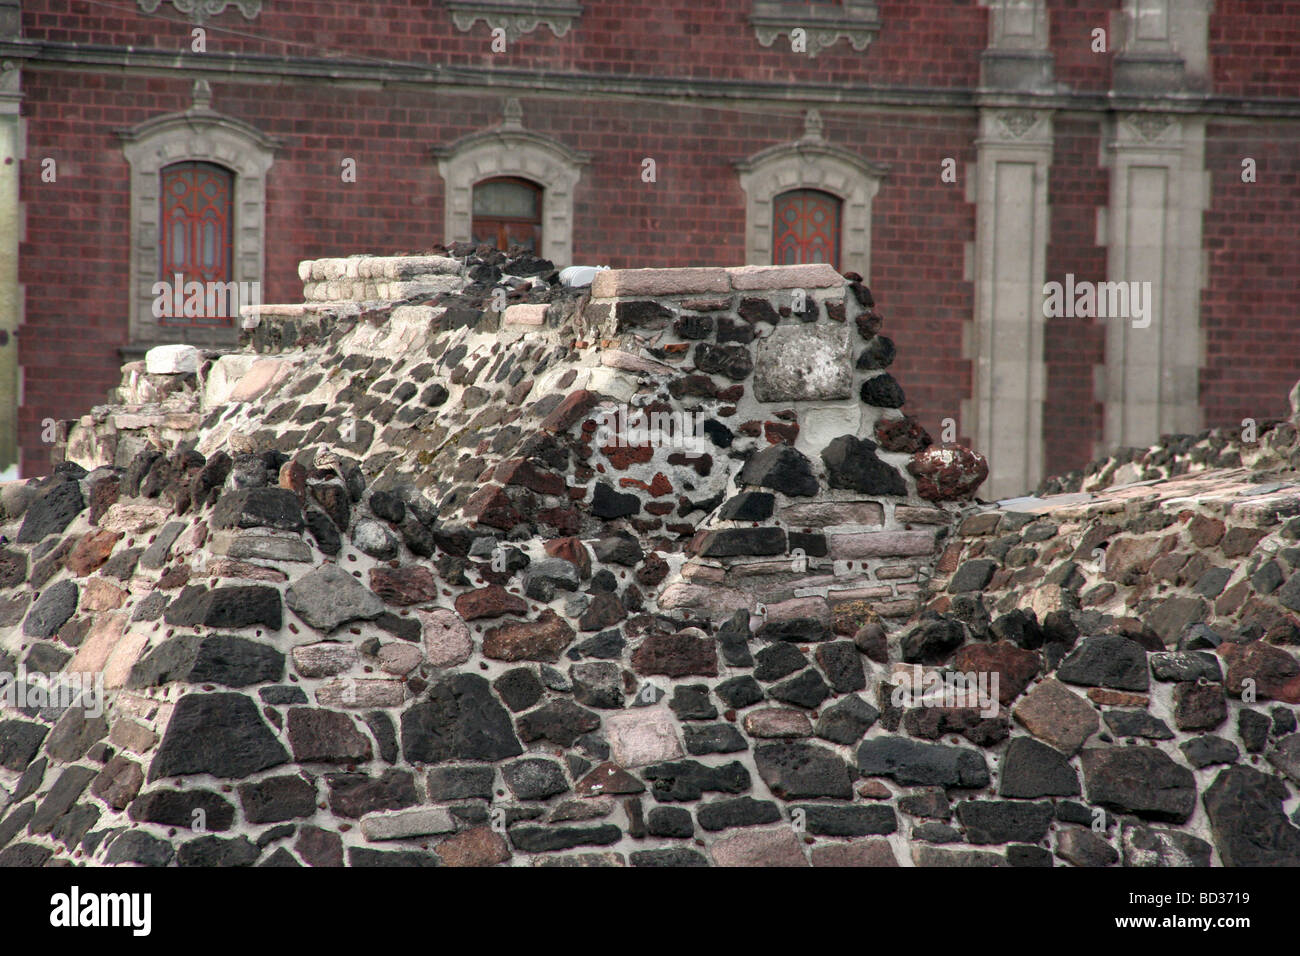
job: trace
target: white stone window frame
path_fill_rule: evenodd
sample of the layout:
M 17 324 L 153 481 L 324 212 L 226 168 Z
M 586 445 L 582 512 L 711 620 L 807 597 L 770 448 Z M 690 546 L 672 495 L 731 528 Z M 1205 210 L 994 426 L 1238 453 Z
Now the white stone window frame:
M 515 177 L 533 182 L 542 188 L 542 247 L 537 254 L 562 268 L 572 263 L 575 188 L 590 157 L 548 137 L 512 126 L 505 126 L 465 137 L 450 146 L 435 148 L 433 152 L 438 161 L 438 170 L 445 183 L 444 237 L 447 244 L 472 239 L 473 188 L 483 181 L 500 177 Z
M 129 341 L 132 346 L 177 342 L 213 347 L 232 346 L 237 341 L 238 324 L 217 328 L 162 325 L 153 314 L 153 284 L 170 278 L 159 275 L 162 170 L 176 163 L 203 162 L 223 167 L 235 176 L 232 209 L 232 282 L 262 282 L 264 270 L 266 178 L 279 143 L 248 124 L 198 106 L 190 110 L 154 118 L 120 134 L 131 178 L 130 297 Z
M 796 143 L 770 147 L 737 164 L 740 185 L 746 196 L 745 263 L 752 265 L 771 265 L 773 253 L 773 203 L 778 196 L 792 190 L 809 189 L 822 191 L 837 197 L 841 201 L 839 267 L 841 272 L 854 271 L 870 282 L 872 203 L 888 170 L 887 166 L 866 161 L 848 151 L 822 142 L 806 139 Z

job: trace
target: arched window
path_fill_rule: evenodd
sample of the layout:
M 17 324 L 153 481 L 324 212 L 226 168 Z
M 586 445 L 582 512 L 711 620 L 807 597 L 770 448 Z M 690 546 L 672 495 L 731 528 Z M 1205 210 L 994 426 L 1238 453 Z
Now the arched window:
M 840 228 L 840 200 L 830 193 L 811 189 L 799 189 L 785 192 L 774 198 L 773 205 L 773 264 L 786 265 L 813 263 L 828 263 L 839 270 Z
M 162 169 L 160 232 L 160 277 L 165 282 L 185 284 L 196 280 L 209 290 L 213 283 L 228 283 L 232 281 L 233 215 L 234 173 L 218 165 L 204 162 L 180 162 Z M 159 319 L 162 325 L 231 325 L 234 319 L 230 297 L 222 295 L 220 306 L 199 316 L 181 315 Z
M 537 254 L 542 248 L 541 226 L 542 188 L 529 180 L 516 177 L 497 177 L 477 183 L 473 190 L 472 238 L 475 242 L 486 243 L 504 251 L 513 245 L 522 246 Z
M 854 271 L 870 281 L 871 205 L 888 169 L 827 142 L 823 136 L 823 121 L 815 109 L 804 116 L 804 135 L 799 140 L 766 148 L 735 165 L 739 173 L 739 185 L 746 195 L 745 262 L 754 266 L 789 262 L 826 262 L 840 272 Z

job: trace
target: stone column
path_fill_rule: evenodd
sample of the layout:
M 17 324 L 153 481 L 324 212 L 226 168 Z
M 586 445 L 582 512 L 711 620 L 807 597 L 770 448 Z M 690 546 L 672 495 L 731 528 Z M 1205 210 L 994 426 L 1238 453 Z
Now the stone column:
M 1025 94 L 1052 88 L 1053 68 L 1048 46 L 1047 14 L 1043 0 L 985 0 L 990 9 L 990 41 L 981 63 L 982 106 L 975 178 L 969 182 L 970 199 L 976 203 L 976 237 L 970 260 L 975 290 L 975 315 L 965 340 L 965 354 L 974 364 L 972 397 L 962 408 L 964 431 L 991 466 L 987 493 L 1000 498 L 1031 491 L 1043 477 L 1042 417 L 1046 373 L 1043 355 L 1044 319 L 1041 311 L 1048 236 L 1047 186 L 1053 147 L 1051 111 L 996 104 L 1016 104 Z
M 1210 184 L 1204 161 L 1205 117 L 1165 112 L 1172 94 L 1208 88 L 1207 65 L 1208 21 L 1213 0 L 1126 0 L 1118 28 L 1113 93 L 1126 107 L 1113 122 L 1103 160 L 1111 169 L 1110 206 L 1100 221 L 1100 239 L 1108 248 L 1108 281 L 1150 283 L 1150 319 L 1106 318 L 1106 360 L 1097 371 L 1097 393 L 1105 406 L 1102 454 L 1124 445 L 1145 446 L 1167 433 L 1199 431 L 1202 419 L 1199 397 L 1199 370 L 1205 353 L 1199 311 L 1203 280 L 1202 218 L 1209 202 Z
M 19 243 L 25 230 L 19 190 L 21 161 L 25 158 L 24 122 L 20 116 L 21 90 L 21 69 L 16 61 L 0 61 L 0 473 L 19 464 L 17 427 L 20 396 L 17 333 L 23 314 L 23 299 L 18 270 Z M 17 38 L 21 31 L 21 0 L 0 0 L 0 37 Z

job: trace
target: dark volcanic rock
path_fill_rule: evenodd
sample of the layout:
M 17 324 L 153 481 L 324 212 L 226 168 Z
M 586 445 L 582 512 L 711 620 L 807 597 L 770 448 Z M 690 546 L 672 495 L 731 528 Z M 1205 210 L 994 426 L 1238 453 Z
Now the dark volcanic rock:
M 78 481 L 60 481 L 51 486 L 27 506 L 23 521 L 16 540 L 20 544 L 37 543 L 49 535 L 63 532 L 86 506 Z
M 557 762 L 543 758 L 527 757 L 502 766 L 502 778 L 513 795 L 520 800 L 542 800 L 569 791 L 569 786 L 563 770 Z
M 819 492 L 819 484 L 813 474 L 809 460 L 790 445 L 778 444 L 769 447 L 751 457 L 741 470 L 736 480 L 739 486 L 751 485 L 773 489 L 789 496 L 813 496 Z
M 568 700 L 556 700 L 543 705 L 521 716 L 517 722 L 520 739 L 529 743 L 539 740 L 547 740 L 560 746 L 569 747 L 581 736 L 598 728 L 601 722 L 599 715 Z
M 645 767 L 640 775 L 651 782 L 651 791 L 656 800 L 664 802 L 686 802 L 696 800 L 705 792 L 742 793 L 750 789 L 750 775 L 741 763 L 735 762 L 713 767 L 691 760 L 684 760 L 657 764 Z
M 218 832 L 228 830 L 234 821 L 234 807 L 228 800 L 210 791 L 199 789 L 181 790 L 161 789 L 140 795 L 129 807 L 128 814 L 133 820 L 189 829 L 198 820 L 202 821 L 201 829 Z M 196 816 L 195 811 L 201 811 L 201 816 Z
M 947 589 L 949 593 L 958 593 L 982 590 L 990 581 L 998 565 L 996 561 L 989 559 L 973 559 L 965 562 L 959 566 L 950 581 Z
M 1086 638 L 1060 665 L 1057 674 L 1058 679 L 1066 683 L 1087 686 L 1106 687 L 1120 690 L 1145 691 L 1150 687 L 1146 651 L 1139 643 L 1120 635 L 1098 635 Z
M 272 630 L 279 630 L 282 625 L 281 593 L 273 587 L 250 585 L 244 586 L 221 587 L 209 590 L 201 586 L 189 586 L 165 609 L 164 620 L 172 626 L 200 626 L 214 628 L 240 628 L 261 624 Z
M 1011 740 L 1003 757 L 999 793 L 1002 797 L 1035 798 L 1047 796 L 1071 796 L 1080 794 L 1078 776 L 1066 758 L 1056 749 L 1027 736 L 1019 736 Z
M 340 712 L 304 707 L 295 707 L 288 711 L 287 734 L 295 759 L 300 762 L 347 763 L 365 762 L 372 758 L 372 748 L 370 742 L 356 727 L 350 715 Z
M 820 711 L 814 730 L 818 737 L 836 743 L 848 745 L 858 742 L 879 717 L 879 711 L 857 695 L 851 695 Z
M 686 634 L 656 634 L 646 638 L 634 652 L 631 661 L 636 673 L 644 675 L 662 675 L 670 677 L 681 677 L 693 675 L 717 676 L 717 654 L 715 641 L 710 638 L 696 638 Z
M 257 845 L 246 837 L 225 839 L 214 836 L 204 836 L 181 845 L 177 852 L 177 861 L 180 866 L 221 867 L 251 866 L 257 859 L 261 852 Z
M 1195 778 L 1190 770 L 1177 764 L 1166 754 L 1152 747 L 1131 746 L 1127 747 L 1087 748 L 1080 753 L 1089 803 L 1122 813 L 1130 813 L 1148 819 L 1178 823 L 1184 823 L 1195 809 L 1196 795 Z
M 994 844 L 1015 841 L 1032 843 L 1043 839 L 1053 818 L 1053 805 L 1047 802 L 1027 803 L 1008 801 L 973 800 L 957 803 L 956 810 L 958 819 L 965 828 L 968 841 L 974 844 Z
M 638 495 L 615 492 L 608 484 L 602 482 L 597 484 L 593 492 L 591 508 L 592 514 L 601 519 L 610 520 L 637 514 L 642 507 Z
M 511 843 L 521 852 L 539 853 L 570 849 L 579 846 L 603 846 L 618 842 L 622 837 L 622 831 L 616 826 L 609 824 L 587 827 L 547 827 L 521 824 L 509 828 L 508 835 Z
M 700 545 L 699 554 L 704 557 L 769 556 L 784 554 L 787 549 L 786 531 L 776 527 L 726 529 L 708 532 Z
M 284 670 L 284 655 L 273 647 L 234 635 L 180 634 L 158 645 L 132 668 L 127 685 L 130 689 L 157 686 L 174 681 L 187 681 L 191 683 L 213 683 L 235 688 L 280 680 Z
M 904 637 L 901 643 L 903 660 L 908 663 L 935 664 L 942 663 L 953 651 L 964 643 L 966 632 L 960 622 L 948 619 L 921 622 Z
M 897 470 L 879 459 L 876 454 L 876 446 L 874 442 L 849 435 L 842 435 L 833 440 L 822 452 L 821 456 L 828 473 L 828 483 L 832 488 L 845 489 L 873 496 L 889 495 L 904 496 L 908 493 L 906 483 Z
M 709 374 L 720 374 L 735 381 L 743 381 L 753 370 L 753 359 L 749 349 L 742 346 L 715 345 L 702 342 L 696 346 L 694 355 L 696 367 L 702 372 Z
M 316 787 L 298 775 L 286 775 L 264 779 L 258 782 L 241 784 L 237 789 L 246 820 L 252 823 L 276 823 L 299 818 L 312 816 L 316 810 Z
M 827 697 L 831 696 L 831 691 L 821 676 L 813 668 L 808 668 L 798 675 L 768 689 L 769 696 L 777 700 L 810 709 L 818 707 Z
M 896 736 L 882 736 L 865 741 L 857 750 L 857 765 L 865 775 L 891 777 L 901 784 L 938 785 L 956 787 L 983 787 L 989 784 L 989 772 L 982 753 L 972 749 L 919 742 Z
M 744 491 L 725 502 L 718 516 L 723 520 L 752 521 L 762 521 L 771 517 L 774 509 L 775 496 L 768 492 Z
M 781 814 L 777 804 L 769 801 L 759 801 L 749 797 L 738 797 L 726 799 L 715 800 L 700 807 L 697 811 L 697 817 L 702 828 L 709 831 L 718 831 L 733 828 L 774 823 L 780 821 Z
M 371 812 L 402 809 L 413 806 L 418 802 L 413 776 L 407 771 L 391 769 L 376 778 L 364 773 L 338 773 L 326 774 L 325 778 L 329 791 L 329 806 L 336 815 L 355 819 Z
M 901 418 L 880 419 L 875 426 L 875 439 L 885 451 L 912 454 L 922 451 L 933 444 L 933 439 L 917 420 L 908 415 Z
M 288 531 L 301 531 L 304 525 L 301 507 L 297 497 L 291 490 L 275 487 L 261 487 L 228 492 L 220 497 L 213 511 L 211 522 L 213 529 L 265 527 Z
M 47 638 L 53 636 L 75 612 L 79 597 L 78 587 L 73 581 L 65 579 L 44 590 L 33 605 L 23 624 L 23 635 L 35 638 Z
M 783 742 L 761 745 L 755 748 L 754 757 L 759 774 L 774 794 L 784 800 L 824 797 L 849 798 L 853 794 L 848 765 L 830 749 L 811 743 Z
M 459 673 L 444 678 L 431 686 L 426 696 L 404 712 L 401 719 L 401 737 L 403 753 L 410 762 L 438 763 L 454 759 L 491 761 L 519 755 L 523 749 L 514 731 L 508 712 L 493 696 L 488 681 L 477 674 Z
M 40 724 L 18 720 L 0 720 L 0 767 L 16 772 L 22 772 L 35 757 L 50 728 Z
M 860 391 L 861 400 L 866 404 L 886 408 L 900 408 L 905 402 L 905 394 L 898 382 L 888 373 L 883 373 L 864 382 Z
M 234 693 L 191 694 L 179 700 L 150 768 L 149 781 L 165 777 L 207 773 L 217 777 L 240 778 L 286 762 L 290 756 L 262 720 L 255 704 L 245 695 Z
M 1236 744 L 1221 737 L 1209 735 L 1182 742 L 1180 749 L 1192 766 L 1198 769 L 1217 764 L 1231 764 L 1238 760 L 1240 752 Z
M 1286 786 L 1281 780 L 1244 765 L 1224 769 L 1206 791 L 1203 798 L 1215 843 L 1225 866 L 1300 866 L 1300 829 L 1288 822 L 1283 809 L 1283 802 L 1287 797 Z
M 1130 710 L 1108 709 L 1103 716 L 1108 727 L 1118 737 L 1139 737 L 1148 739 L 1165 740 L 1172 739 L 1175 735 L 1165 722 L 1143 710 Z

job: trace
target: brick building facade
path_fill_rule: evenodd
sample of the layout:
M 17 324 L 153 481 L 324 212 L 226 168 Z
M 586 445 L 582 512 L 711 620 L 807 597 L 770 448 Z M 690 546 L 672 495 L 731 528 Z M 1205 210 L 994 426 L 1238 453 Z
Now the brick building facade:
M 555 0 L 0 0 L 0 458 L 20 455 L 23 475 L 48 469 L 43 422 L 79 417 L 118 383 L 120 362 L 159 342 L 234 343 L 233 323 L 164 324 L 151 313 L 154 285 L 185 255 L 205 257 L 219 280 L 260 282 L 263 301 L 296 301 L 299 259 L 419 250 L 456 238 L 526 239 L 559 265 L 731 265 L 825 257 L 868 278 L 898 347 L 908 407 L 936 437 L 957 437 L 990 457 L 992 494 L 1016 494 L 1115 445 L 1145 444 L 1164 434 L 1284 415 L 1300 347 L 1297 211 L 1300 196 L 1300 0 L 807 0 L 615 2 Z M 1044 283 L 1152 282 L 1150 325 L 1125 319 L 1043 318 Z

